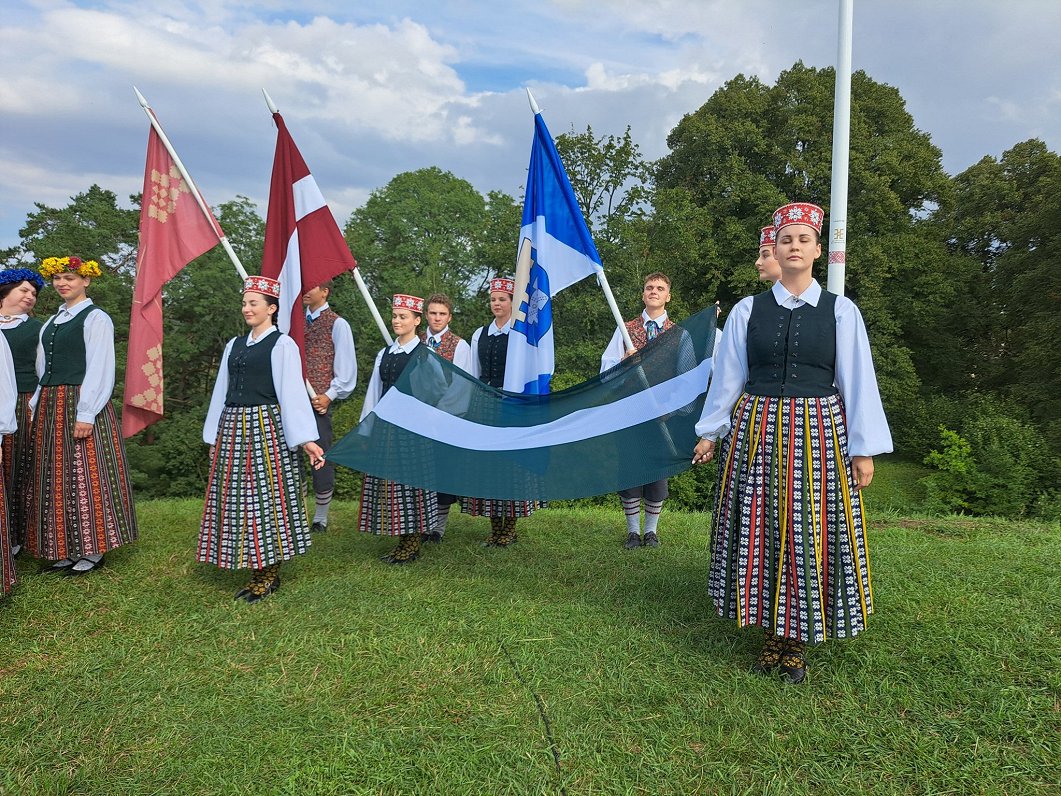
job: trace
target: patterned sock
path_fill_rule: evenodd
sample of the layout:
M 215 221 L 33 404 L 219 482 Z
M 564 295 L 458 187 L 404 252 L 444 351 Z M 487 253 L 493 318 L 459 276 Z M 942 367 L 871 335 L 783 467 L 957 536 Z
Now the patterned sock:
M 329 507 L 333 496 L 334 490 L 330 490 L 326 492 L 315 493 L 315 509 L 312 523 L 319 523 L 327 525 Z
M 640 535 L 640 526 L 641 502 L 640 498 L 622 498 L 623 509 L 626 517 L 627 529 L 628 533 Z
M 444 507 L 439 507 L 437 518 L 434 526 L 430 530 L 439 534 L 440 536 L 444 534 L 447 526 L 449 515 L 449 506 Z
M 653 501 L 645 500 L 645 515 L 644 530 L 646 534 L 651 533 L 656 533 L 660 515 L 664 501 Z
M 500 537 L 502 533 L 503 523 L 503 518 L 499 517 L 490 517 L 491 533 L 486 541 L 489 543 L 496 542 Z

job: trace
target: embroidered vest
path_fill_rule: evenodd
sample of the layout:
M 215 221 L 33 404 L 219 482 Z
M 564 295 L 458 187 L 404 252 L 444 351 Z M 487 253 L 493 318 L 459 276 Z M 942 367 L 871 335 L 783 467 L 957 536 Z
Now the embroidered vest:
M 749 377 L 744 390 L 749 394 L 771 397 L 822 397 L 838 393 L 834 385 L 836 348 L 835 295 L 823 290 L 817 307 L 806 304 L 791 311 L 778 305 L 771 290 L 755 295 L 748 325 L 747 350 Z
M 43 324 L 35 318 L 28 318 L 16 327 L 3 329 L 3 333 L 11 350 L 14 366 L 17 389 L 19 393 L 33 393 L 38 383 L 38 378 L 36 372 L 36 354 L 40 331 Z
M 626 322 L 626 327 L 636 350 L 642 349 L 648 343 L 647 333 L 644 327 L 643 318 L 640 316 L 632 320 Z M 675 325 L 668 316 L 664 321 L 660 333 L 667 331 Z
M 445 359 L 452 362 L 454 357 L 457 345 L 462 339 L 451 331 L 447 329 L 440 339 L 440 345 L 436 352 Z M 424 333 L 421 336 L 421 342 L 427 346 L 428 334 Z
M 89 314 L 100 309 L 95 305 L 91 305 L 64 324 L 54 324 L 54 317 L 45 323 L 41 341 L 45 357 L 44 372 L 39 382 L 41 386 L 71 385 L 79 385 L 83 383 L 86 370 L 86 352 L 83 328 Z
M 508 346 L 508 333 L 490 336 L 489 329 L 492 323 L 482 327 L 478 343 L 478 351 L 474 353 L 479 357 L 480 371 L 480 380 L 491 386 L 499 389 L 503 388 Z
M 270 354 L 282 335 L 276 331 L 254 345 L 248 346 L 246 335 L 234 339 L 228 361 L 229 382 L 226 397 L 226 406 L 249 406 L 274 405 L 279 402 L 274 386 Z
M 339 316 L 330 307 L 323 310 L 312 323 L 307 321 L 304 339 L 306 368 L 307 376 L 316 393 L 323 394 L 331 385 L 334 374 L 335 349 L 332 334 L 333 327 Z

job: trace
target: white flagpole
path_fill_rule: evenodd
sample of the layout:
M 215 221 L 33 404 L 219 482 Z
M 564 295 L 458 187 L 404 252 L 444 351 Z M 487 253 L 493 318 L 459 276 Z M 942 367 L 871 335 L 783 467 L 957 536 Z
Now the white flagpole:
M 134 85 L 134 91 L 141 106 L 148 117 L 153 128 L 160 139 L 184 180 L 191 190 L 192 194 L 201 210 L 211 223 L 211 227 L 216 233 L 215 220 L 193 181 L 162 128 L 149 104 L 139 91 Z M 245 280 L 249 276 L 227 238 L 224 234 L 219 234 L 218 240 L 230 258 L 241 279 Z
M 355 267 L 352 271 L 353 278 L 369 310 L 387 345 L 391 345 L 393 341 L 365 283 L 358 268 Z M 267 105 L 271 114 L 279 113 L 278 108 L 263 87 L 262 91 Z
M 597 280 L 604 294 L 609 307 L 620 331 L 627 352 L 632 352 L 636 350 L 615 299 L 602 267 L 597 273 Z M 526 88 L 527 95 L 532 112 L 536 117 L 541 111 L 529 88 Z
M 834 113 L 829 236 L 828 244 L 829 262 L 827 289 L 837 295 L 844 295 L 846 260 L 849 160 L 850 146 L 850 118 L 853 0 L 839 0 L 838 47 L 834 94 Z

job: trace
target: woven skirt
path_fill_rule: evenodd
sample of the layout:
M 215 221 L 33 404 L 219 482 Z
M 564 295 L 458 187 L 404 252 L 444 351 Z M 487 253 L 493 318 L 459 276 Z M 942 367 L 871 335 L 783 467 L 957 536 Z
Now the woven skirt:
M 36 454 L 32 464 L 33 485 L 27 500 L 26 547 L 35 558 L 48 560 L 73 559 L 105 552 L 136 540 L 138 533 L 125 449 L 111 404 L 107 403 L 95 418 L 91 434 L 85 439 L 73 438 L 80 385 L 42 386 L 32 431 L 32 445 Z
M 428 532 L 437 523 L 437 506 L 436 493 L 365 474 L 362 486 L 358 522 L 359 532 L 390 536 Z
M 12 545 L 20 545 L 25 543 L 26 528 L 28 524 L 27 512 L 30 494 L 33 488 L 34 462 L 33 430 L 29 404 L 32 393 L 19 393 L 16 400 L 17 431 L 13 434 L 4 436 L 2 446 L 2 458 L 4 486 L 7 498 L 9 535 Z
M 466 497 L 459 497 L 461 511 L 472 516 L 480 516 L 506 518 L 517 518 L 528 517 L 537 510 L 546 507 L 545 501 L 528 501 L 506 500 Z
M 284 439 L 280 410 L 277 405 L 225 407 L 221 416 L 210 468 L 197 550 L 197 561 L 213 564 L 224 569 L 261 569 L 304 553 L 310 545 L 310 528 L 302 494 L 302 476 L 298 451 L 289 449 Z
M 6 497 L 6 489 L 0 488 L 0 596 L 8 594 L 15 582 L 16 578 L 15 568 L 9 541 L 7 504 Z M 6 488 L 6 479 L 4 484 Z
M 746 625 L 762 626 L 783 637 L 818 643 L 828 638 L 852 637 L 862 631 L 872 610 L 871 578 L 862 504 L 850 473 L 844 407 L 839 396 L 816 398 L 770 398 L 743 394 L 734 409 L 731 438 L 720 449 L 720 474 L 714 506 L 708 591 L 720 615 Z

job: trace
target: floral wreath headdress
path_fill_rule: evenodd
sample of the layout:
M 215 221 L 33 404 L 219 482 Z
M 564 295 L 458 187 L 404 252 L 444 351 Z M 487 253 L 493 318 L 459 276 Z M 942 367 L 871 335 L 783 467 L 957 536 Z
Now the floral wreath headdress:
M 49 279 L 61 273 L 68 272 L 76 273 L 83 277 L 101 277 L 101 270 L 97 261 L 93 260 L 84 261 L 80 258 L 75 256 L 51 257 L 44 259 L 39 269 L 41 275 Z
M 27 281 L 34 285 L 38 292 L 43 289 L 45 283 L 43 278 L 36 272 L 30 269 L 24 268 L 7 268 L 0 271 L 0 285 L 7 284 L 17 284 L 23 281 Z

